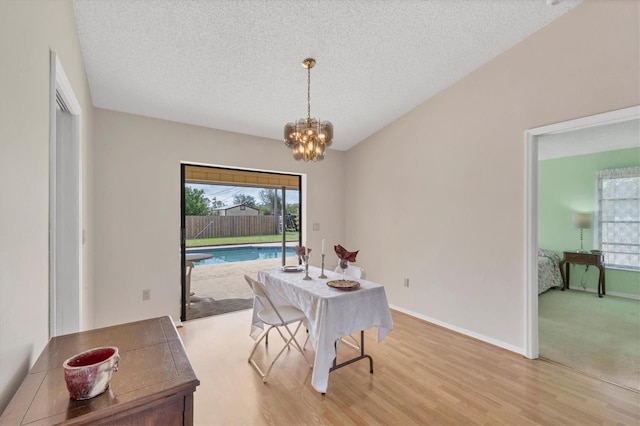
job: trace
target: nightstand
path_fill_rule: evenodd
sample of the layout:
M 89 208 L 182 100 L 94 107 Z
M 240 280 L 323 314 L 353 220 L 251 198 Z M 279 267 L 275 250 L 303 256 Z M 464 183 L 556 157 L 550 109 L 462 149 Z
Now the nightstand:
M 559 266 L 564 285 L 562 289 L 563 291 L 569 288 L 570 271 L 570 264 L 574 264 L 594 266 L 599 268 L 598 296 L 602 298 L 605 293 L 605 275 L 604 266 L 602 262 L 602 255 L 599 253 L 564 251 L 564 259 L 559 262 Z

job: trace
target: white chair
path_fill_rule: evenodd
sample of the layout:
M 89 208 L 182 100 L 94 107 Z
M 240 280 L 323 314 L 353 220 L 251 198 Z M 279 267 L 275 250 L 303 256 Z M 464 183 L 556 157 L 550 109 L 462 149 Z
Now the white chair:
M 265 384 L 269 374 L 275 363 L 282 353 L 293 344 L 294 348 L 299 351 L 309 366 L 312 366 L 304 354 L 303 350 L 295 338 L 305 317 L 302 311 L 291 305 L 284 305 L 276 306 L 272 301 L 262 283 L 246 275 L 245 279 L 254 292 L 254 303 L 258 303 L 258 300 L 263 304 L 264 308 L 257 312 L 257 316 L 264 324 L 269 326 L 256 341 L 254 345 L 248 360 L 260 375 Z M 285 342 L 285 344 L 272 361 L 265 374 L 253 359 L 253 356 L 261 341 L 265 339 L 265 346 L 268 345 L 268 334 L 273 327 L 279 332 Z M 290 330 L 289 325 L 298 322 L 298 324 L 294 332 Z M 281 327 L 285 329 L 288 336 L 287 338 L 280 329 Z
M 365 279 L 366 273 L 365 269 L 361 267 L 349 263 L 345 271 L 345 275 L 353 278 L 360 279 Z M 336 352 L 341 341 L 348 345 L 360 351 L 360 345 L 356 338 L 351 335 L 347 335 L 339 339 L 336 343 Z M 342 270 L 338 264 L 334 271 L 342 274 Z M 344 340 L 348 337 L 351 341 Z
M 349 264 L 347 269 L 345 271 L 345 275 L 354 278 L 361 279 L 365 279 L 366 275 L 366 272 L 364 268 L 351 264 Z M 342 270 L 338 264 L 334 271 L 342 274 Z

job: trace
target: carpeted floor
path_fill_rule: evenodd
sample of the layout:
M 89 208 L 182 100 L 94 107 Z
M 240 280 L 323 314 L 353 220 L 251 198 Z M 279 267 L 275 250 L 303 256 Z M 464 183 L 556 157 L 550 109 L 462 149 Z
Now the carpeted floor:
M 640 391 L 640 301 L 607 295 L 603 298 L 599 298 L 593 293 L 571 290 L 564 292 L 552 289 L 539 296 L 539 352 L 541 357 L 563 364 L 613 383 Z

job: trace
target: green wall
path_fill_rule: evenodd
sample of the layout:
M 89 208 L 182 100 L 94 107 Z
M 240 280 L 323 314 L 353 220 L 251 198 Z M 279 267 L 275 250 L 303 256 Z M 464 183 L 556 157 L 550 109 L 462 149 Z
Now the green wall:
M 539 207 L 538 211 L 539 247 L 561 253 L 566 250 L 576 250 L 580 248 L 580 231 L 572 226 L 572 216 L 573 212 L 594 213 L 596 206 L 596 170 L 640 166 L 640 148 L 632 148 L 578 156 L 539 161 L 538 194 Z M 640 272 L 606 269 L 606 291 L 640 296 Z M 571 288 L 580 288 L 583 277 L 587 288 L 597 290 L 598 269 L 591 266 L 585 274 L 585 266 L 571 265 Z M 584 250 L 593 250 L 594 229 L 584 229 Z

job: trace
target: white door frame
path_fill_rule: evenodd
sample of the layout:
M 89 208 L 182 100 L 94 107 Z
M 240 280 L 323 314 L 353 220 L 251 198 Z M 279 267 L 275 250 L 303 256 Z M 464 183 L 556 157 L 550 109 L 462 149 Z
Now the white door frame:
M 63 68 L 59 58 L 54 51 L 50 51 L 50 90 L 49 187 L 49 332 L 50 337 L 82 330 L 82 195 L 81 108 Z M 64 102 L 71 116 L 71 139 L 64 144 L 64 152 L 60 152 L 56 134 L 56 93 Z M 71 161 L 71 166 L 61 167 L 60 157 L 63 153 Z M 64 187 L 58 187 L 57 181 L 63 175 L 65 183 Z
M 538 138 L 543 135 L 559 133 L 631 120 L 640 118 L 640 105 L 626 108 L 536 128 L 525 131 L 526 156 L 526 218 L 527 224 L 525 245 L 526 266 L 525 316 L 525 357 L 532 359 L 538 358 L 539 353 L 538 318 L 538 276 L 537 272 L 538 230 Z

